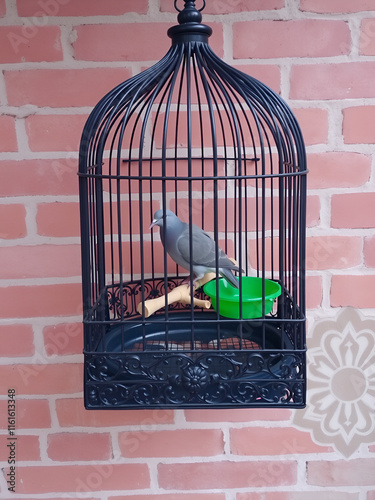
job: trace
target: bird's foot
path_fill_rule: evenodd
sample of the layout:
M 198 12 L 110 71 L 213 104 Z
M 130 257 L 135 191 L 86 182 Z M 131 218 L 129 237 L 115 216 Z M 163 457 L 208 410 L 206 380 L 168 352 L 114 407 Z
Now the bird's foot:
M 181 283 L 181 285 L 188 285 L 190 288 L 191 280 L 191 276 L 187 276 Z M 193 281 L 193 285 L 194 289 L 196 289 L 198 285 L 197 286 L 197 282 L 196 284 L 197 279 L 195 278 Z
M 181 283 L 181 285 L 188 284 L 190 284 L 191 280 L 191 277 L 189 276 L 185 278 Z

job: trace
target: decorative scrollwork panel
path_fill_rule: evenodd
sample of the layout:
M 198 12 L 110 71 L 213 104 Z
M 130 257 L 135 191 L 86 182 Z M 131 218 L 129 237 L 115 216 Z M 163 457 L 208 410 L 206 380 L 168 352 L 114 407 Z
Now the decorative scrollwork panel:
M 254 357 L 243 351 L 237 353 L 217 353 L 207 352 L 193 355 L 170 353 L 142 353 L 135 355 L 118 354 L 109 356 L 93 355 L 86 365 L 86 371 L 91 389 L 88 393 L 87 402 L 88 407 L 109 407 L 165 406 L 169 407 L 178 406 L 196 407 L 205 406 L 221 407 L 227 405 L 282 405 L 286 403 L 298 403 L 303 393 L 302 365 L 303 359 L 288 354 L 268 353 Z

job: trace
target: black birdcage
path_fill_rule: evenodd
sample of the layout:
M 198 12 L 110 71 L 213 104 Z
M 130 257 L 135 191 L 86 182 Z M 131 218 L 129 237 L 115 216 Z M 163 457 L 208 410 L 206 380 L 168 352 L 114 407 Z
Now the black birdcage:
M 203 25 L 194 1 L 185 1 L 184 9 L 177 9 L 179 24 L 170 28 L 171 48 L 160 62 L 116 87 L 97 104 L 86 123 L 81 140 L 79 163 L 84 323 L 85 387 L 85 407 L 92 409 L 154 408 L 303 407 L 305 403 L 305 267 L 306 161 L 303 139 L 296 119 L 284 100 L 264 84 L 223 62 L 209 47 L 210 27 Z M 184 253 L 191 257 L 187 265 L 176 264 L 167 252 L 169 237 L 178 238 L 166 229 L 170 209 L 187 225 Z M 237 285 L 221 278 L 221 248 L 234 263 Z M 205 241 L 212 246 L 213 258 L 203 279 L 195 270 L 206 251 Z M 159 231 L 148 227 L 159 209 L 156 219 L 164 222 Z M 194 250 L 196 233 L 200 237 L 198 251 Z

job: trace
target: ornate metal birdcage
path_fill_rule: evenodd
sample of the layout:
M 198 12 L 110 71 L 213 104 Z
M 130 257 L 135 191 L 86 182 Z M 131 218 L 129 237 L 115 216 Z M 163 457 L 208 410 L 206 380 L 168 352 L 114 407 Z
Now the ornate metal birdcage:
M 202 18 L 193 1 L 185 1 L 184 8 L 178 10 L 178 25 L 170 27 L 171 49 L 158 63 L 114 88 L 94 108 L 83 130 L 79 157 L 84 325 L 85 385 L 85 408 L 152 408 L 303 407 L 305 403 L 305 266 L 306 164 L 304 142 L 296 119 L 284 100 L 264 84 L 223 62 L 209 47 L 211 28 L 201 23 Z M 171 217 L 178 217 L 177 229 L 167 225 Z

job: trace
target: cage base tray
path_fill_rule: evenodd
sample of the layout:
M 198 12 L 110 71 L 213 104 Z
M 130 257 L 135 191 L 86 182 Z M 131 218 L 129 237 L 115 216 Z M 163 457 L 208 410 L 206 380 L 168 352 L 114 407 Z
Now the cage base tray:
M 123 322 L 122 325 L 111 327 L 105 336 L 104 343 L 100 343 L 97 350 L 103 349 L 110 352 L 156 350 L 178 350 L 182 351 L 212 349 L 257 349 L 280 349 L 283 343 L 283 348 L 292 348 L 291 342 L 285 334 L 282 339 L 280 328 L 260 321 L 254 322 L 245 321 L 237 322 L 220 319 L 219 329 L 216 313 L 201 313 L 197 312 L 192 320 L 190 313 L 169 313 L 167 323 L 168 327 L 166 330 L 166 319 L 164 314 L 146 323 Z
M 266 321 L 246 322 L 242 323 L 242 336 L 239 335 L 239 322 L 220 323 L 220 338 L 217 331 L 216 314 L 198 313 L 194 317 L 194 336 L 189 326 L 190 314 L 173 313 L 168 315 L 168 334 L 166 338 L 165 316 L 144 323 L 125 322 L 109 329 L 95 352 L 85 354 L 85 404 L 87 409 L 166 408 L 190 408 L 261 407 L 288 406 L 303 407 L 305 353 L 293 350 L 289 338 L 287 346 L 279 328 Z

